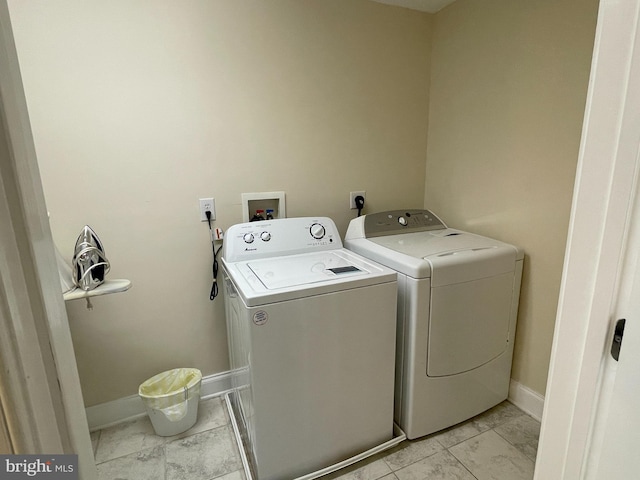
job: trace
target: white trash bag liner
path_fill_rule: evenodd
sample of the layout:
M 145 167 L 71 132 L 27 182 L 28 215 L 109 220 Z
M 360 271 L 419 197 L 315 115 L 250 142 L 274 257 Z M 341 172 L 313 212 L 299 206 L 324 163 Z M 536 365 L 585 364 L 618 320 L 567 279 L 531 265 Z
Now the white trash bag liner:
M 200 389 L 202 377 L 200 370 L 193 368 L 179 368 L 160 373 L 147 380 L 139 386 L 139 395 L 142 399 L 157 435 L 169 436 L 184 432 L 193 426 L 197 419 L 197 411 L 200 395 Z

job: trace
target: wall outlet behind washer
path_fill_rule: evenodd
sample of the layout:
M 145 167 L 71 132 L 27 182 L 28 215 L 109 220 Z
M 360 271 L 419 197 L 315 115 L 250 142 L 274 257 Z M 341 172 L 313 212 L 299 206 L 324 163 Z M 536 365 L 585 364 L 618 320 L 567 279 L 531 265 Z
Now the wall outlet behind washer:
M 366 199 L 366 192 L 364 191 L 352 191 L 354 192 L 350 192 L 350 209 L 357 209 L 357 205 L 355 203 L 355 199 L 357 196 L 361 196 Z
M 215 210 L 215 202 L 214 198 L 199 198 L 200 214 L 200 221 L 207 221 L 206 211 L 211 211 L 211 219 L 212 221 L 216 219 Z

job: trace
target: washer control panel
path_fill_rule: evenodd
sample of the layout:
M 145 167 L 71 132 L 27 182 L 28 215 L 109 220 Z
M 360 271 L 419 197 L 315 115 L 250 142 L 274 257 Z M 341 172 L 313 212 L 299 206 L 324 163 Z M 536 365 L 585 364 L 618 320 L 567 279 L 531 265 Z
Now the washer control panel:
M 253 258 L 261 258 L 342 248 L 343 247 L 338 230 L 333 221 L 326 217 L 303 217 L 252 222 L 235 225 L 229 228 L 225 235 L 223 250 L 225 258 L 229 261 L 236 261 Z
M 367 238 L 404 233 L 444 229 L 448 227 L 434 214 L 428 210 L 395 210 L 371 214 L 367 214 L 364 220 L 364 225 L 365 235 Z
M 310 234 L 314 239 L 319 240 L 323 239 L 326 234 L 326 230 L 324 226 L 320 223 L 313 223 L 310 228 Z

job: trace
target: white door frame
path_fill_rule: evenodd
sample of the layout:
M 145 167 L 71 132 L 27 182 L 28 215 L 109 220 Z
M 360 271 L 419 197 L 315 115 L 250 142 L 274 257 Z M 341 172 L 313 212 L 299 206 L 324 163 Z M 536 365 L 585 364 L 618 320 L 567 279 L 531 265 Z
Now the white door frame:
M 598 373 L 602 356 L 608 347 L 607 340 L 626 229 L 628 207 L 635 187 L 634 179 L 637 160 L 631 153 L 636 147 L 628 130 L 629 110 L 625 109 L 630 66 L 638 45 L 637 33 L 639 0 L 601 0 L 593 63 L 565 262 L 535 478 L 541 480 L 580 478 L 598 393 Z M 83 480 L 92 480 L 96 475 L 66 313 L 59 287 L 53 246 L 15 50 L 6 0 L 0 0 L 0 135 L 8 142 L 0 147 L 0 326 L 0 359 L 7 374 L 0 377 L 0 395 L 17 450 L 37 452 L 72 451 L 78 453 Z
M 584 478 L 590 436 L 599 397 L 599 375 L 603 357 L 608 354 L 611 325 L 616 320 L 613 316 L 630 211 L 637 187 L 638 155 L 640 136 L 640 118 L 637 101 L 640 83 L 636 70 L 640 66 L 638 30 L 640 0 L 601 0 L 588 96 L 587 100 L 560 296 L 535 475 L 535 480 L 574 479 Z
M 14 41 L 7 2 L 0 0 L 0 330 L 0 397 L 12 448 L 17 453 L 41 454 L 78 453 L 80 477 L 84 480 L 94 480 L 97 476 L 69 326 L 61 288 L 54 249 Z

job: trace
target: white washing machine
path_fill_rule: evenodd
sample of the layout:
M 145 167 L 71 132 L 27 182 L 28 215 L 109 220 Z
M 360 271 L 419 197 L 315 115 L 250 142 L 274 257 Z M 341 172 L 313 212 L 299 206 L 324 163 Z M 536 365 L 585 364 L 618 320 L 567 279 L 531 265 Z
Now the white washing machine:
M 231 367 L 234 372 L 233 410 L 242 430 L 254 476 L 259 480 L 285 480 L 307 475 L 393 440 L 393 412 L 397 282 L 394 271 L 344 249 L 334 222 L 328 218 L 291 218 L 234 225 L 226 231 L 222 263 Z
M 507 399 L 509 386 L 524 254 L 520 249 L 499 241 L 447 227 L 438 217 L 428 210 L 403 210 L 378 213 L 359 217 L 350 222 L 344 245 L 349 249 L 398 271 L 398 310 L 395 406 L 395 420 L 411 439 L 423 436 L 466 420 Z

